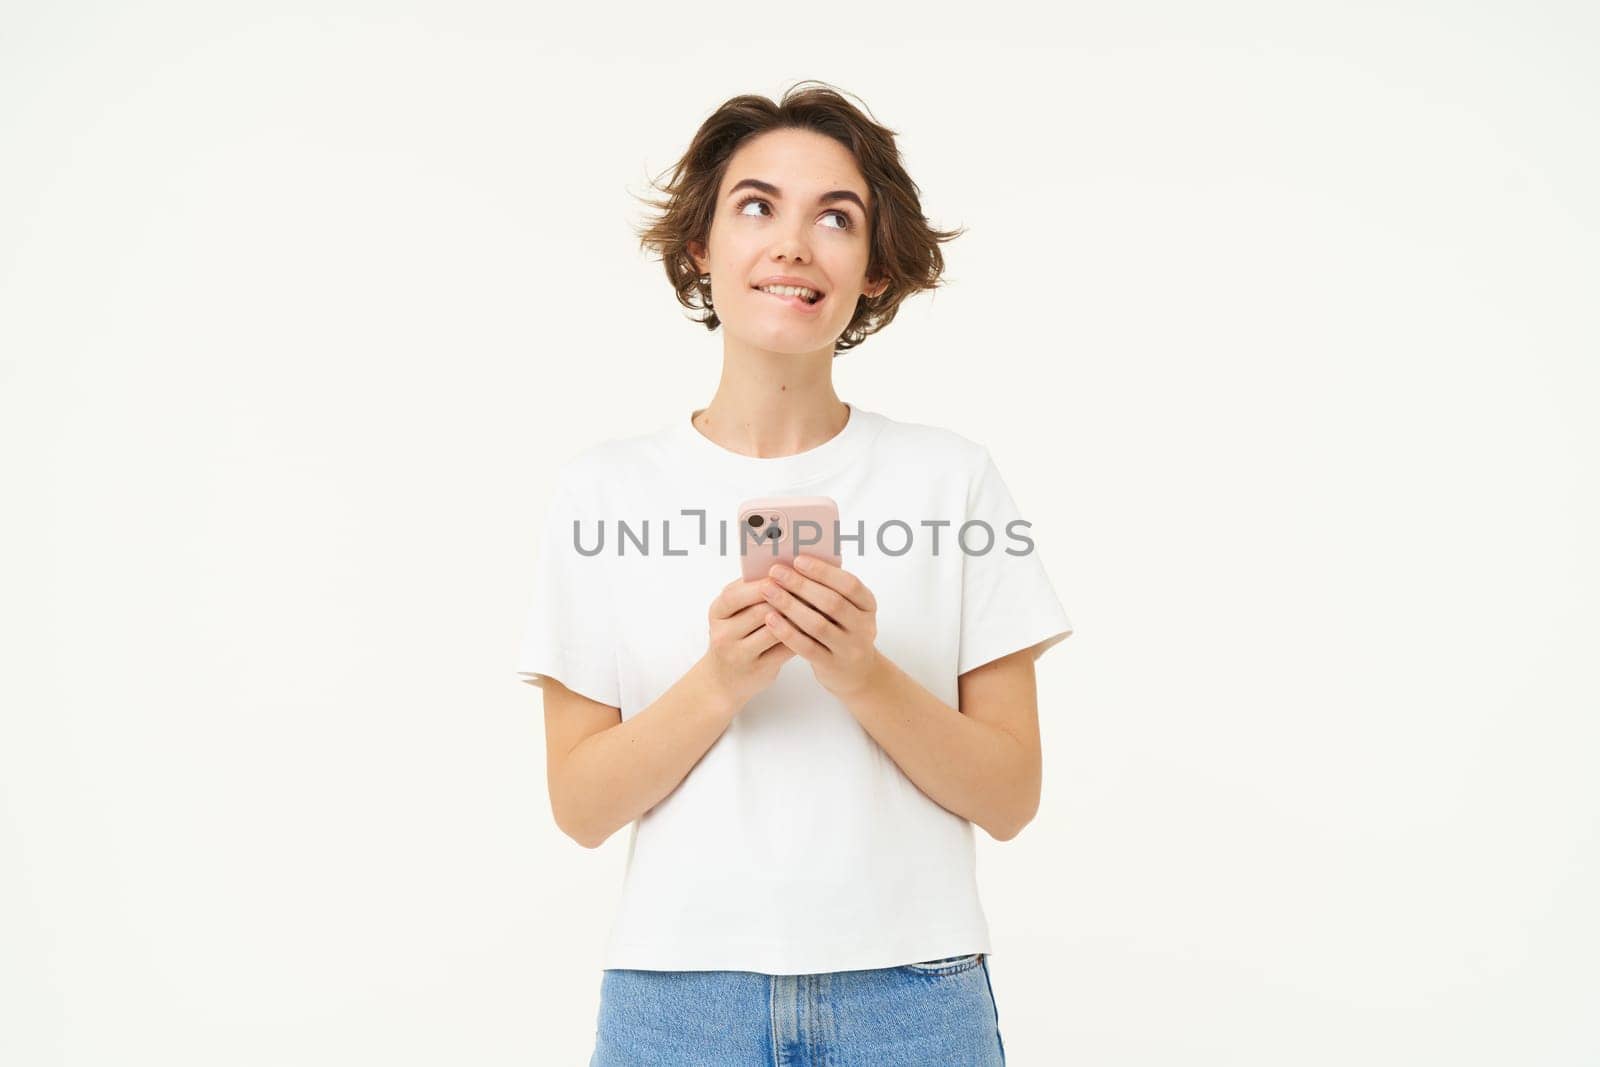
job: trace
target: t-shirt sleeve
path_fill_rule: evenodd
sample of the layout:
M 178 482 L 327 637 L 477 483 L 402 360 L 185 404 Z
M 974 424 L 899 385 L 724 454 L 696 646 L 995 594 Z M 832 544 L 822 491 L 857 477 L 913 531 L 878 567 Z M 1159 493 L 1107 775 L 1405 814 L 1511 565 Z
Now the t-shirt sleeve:
M 534 569 L 533 598 L 527 614 L 516 667 L 523 680 L 541 686 L 551 677 L 573 691 L 604 704 L 620 708 L 620 687 L 606 574 L 607 557 L 604 552 L 586 556 L 579 551 L 579 544 L 592 551 L 599 537 L 598 525 L 603 519 L 591 504 L 592 496 L 581 491 L 565 470 L 558 475 L 544 521 Z M 574 534 L 575 520 L 581 529 Z
M 963 579 L 957 675 L 1003 656 L 1045 642 L 1035 650 L 1035 658 L 1073 633 L 1073 625 L 1054 591 L 1028 524 L 1009 525 L 1022 517 L 1009 490 L 985 448 L 979 472 L 969 489 L 966 521 L 981 520 L 994 532 L 989 551 L 980 551 L 989 540 L 981 525 L 968 528 L 957 547 L 963 557 Z

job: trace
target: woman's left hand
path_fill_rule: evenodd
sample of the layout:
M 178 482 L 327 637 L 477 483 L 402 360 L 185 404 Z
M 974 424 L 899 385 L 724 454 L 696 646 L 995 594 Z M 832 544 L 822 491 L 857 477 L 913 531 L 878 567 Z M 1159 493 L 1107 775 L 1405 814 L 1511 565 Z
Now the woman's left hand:
M 853 574 L 815 557 L 801 556 L 794 559 L 798 571 L 776 563 L 762 581 L 767 600 L 780 615 L 767 623 L 785 645 L 811 664 L 816 679 L 826 689 L 841 699 L 863 689 L 871 680 L 881 660 L 876 645 L 876 599 L 870 590 Z

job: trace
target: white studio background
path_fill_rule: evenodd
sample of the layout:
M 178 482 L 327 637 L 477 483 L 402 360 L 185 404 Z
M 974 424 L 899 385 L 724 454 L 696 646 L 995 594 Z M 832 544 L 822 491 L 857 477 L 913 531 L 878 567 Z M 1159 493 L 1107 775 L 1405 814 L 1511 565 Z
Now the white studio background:
M 950 284 L 836 364 L 839 395 L 892 417 L 947 426 L 990 447 L 1027 515 L 1077 634 L 1039 664 L 1047 776 L 1042 811 L 1014 842 L 979 839 L 1001 1027 L 1013 1065 L 1580 1065 L 1600 1060 L 1600 809 L 1596 615 L 1599 20 L 1592 5 L 1500 3 L 1101 5 L 863 9 L 386 4 L 8 4 L 0 18 L 0 567 L 0 1061 L 10 1065 L 583 1064 L 592 1045 L 602 946 L 620 887 L 628 831 L 587 852 L 555 829 L 546 793 L 540 694 L 513 675 L 540 522 L 557 464 L 583 445 L 683 418 L 715 389 L 722 338 L 691 324 L 631 235 L 644 193 L 718 102 L 815 77 L 857 95 L 896 132 L 934 224 L 970 228 L 947 249 Z

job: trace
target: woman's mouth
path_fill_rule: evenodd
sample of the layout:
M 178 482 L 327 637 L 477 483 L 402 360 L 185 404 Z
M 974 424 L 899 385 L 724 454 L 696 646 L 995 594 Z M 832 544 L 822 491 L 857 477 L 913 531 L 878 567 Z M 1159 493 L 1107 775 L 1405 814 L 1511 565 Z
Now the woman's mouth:
M 826 298 L 826 294 L 820 294 L 815 302 L 807 302 L 803 297 L 787 292 L 772 292 L 753 286 L 754 291 L 759 292 L 787 305 L 792 309 L 804 312 L 814 312 Z

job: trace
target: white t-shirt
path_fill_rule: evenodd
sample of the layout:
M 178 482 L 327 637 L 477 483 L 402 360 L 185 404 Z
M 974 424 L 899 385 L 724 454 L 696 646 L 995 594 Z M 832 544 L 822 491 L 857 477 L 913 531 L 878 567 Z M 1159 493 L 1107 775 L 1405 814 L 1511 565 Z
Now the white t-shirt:
M 699 432 L 688 415 L 654 432 L 592 445 L 567 460 L 558 472 L 538 555 L 535 594 L 516 667 L 526 681 L 552 677 L 584 696 L 619 708 L 624 721 L 650 705 L 705 654 L 708 607 L 723 586 L 740 575 L 737 506 L 750 496 L 827 495 L 837 502 L 843 536 L 842 567 L 862 579 L 877 599 L 878 650 L 952 708 L 958 708 L 958 675 L 1016 650 L 1064 640 L 1073 631 L 1026 527 L 1007 525 L 1022 516 L 986 449 L 947 429 L 897 421 L 851 404 L 845 429 L 820 446 L 792 456 L 759 459 L 726 450 Z M 624 885 L 602 966 L 654 970 L 738 970 L 788 975 L 886 967 L 990 950 L 990 936 L 976 886 L 974 826 L 923 794 L 798 655 L 783 665 L 774 683 L 750 700 L 675 790 L 632 824 Z

